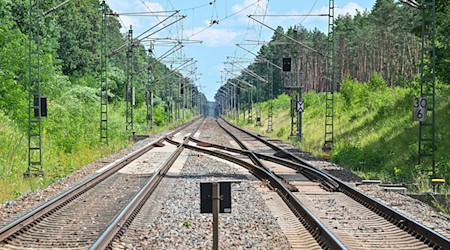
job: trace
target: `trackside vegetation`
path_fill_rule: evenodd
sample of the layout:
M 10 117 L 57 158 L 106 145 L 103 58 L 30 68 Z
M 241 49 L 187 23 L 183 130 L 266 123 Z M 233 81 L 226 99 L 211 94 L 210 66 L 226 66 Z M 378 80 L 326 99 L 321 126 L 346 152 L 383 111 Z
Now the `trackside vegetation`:
M 124 97 L 126 77 L 125 49 L 113 56 L 108 58 L 107 71 L 109 110 L 109 145 L 100 142 L 100 70 L 99 63 L 101 22 L 100 1 L 96 0 L 73 1 L 39 21 L 41 26 L 40 63 L 41 95 L 46 96 L 48 101 L 48 117 L 42 119 L 43 157 L 43 165 L 44 177 L 22 178 L 27 167 L 28 94 L 28 53 L 29 49 L 28 28 L 29 0 L 0 0 L 0 203 L 17 197 L 28 191 L 46 187 L 78 169 L 84 165 L 128 146 L 130 132 L 125 130 L 125 108 Z M 139 43 L 134 50 L 135 66 L 137 72 L 133 79 L 136 89 L 135 130 L 137 134 L 156 133 L 178 124 L 169 121 L 166 103 L 171 100 L 160 98 L 177 95 L 181 75 L 172 71 L 163 64 L 152 58 L 152 72 L 154 80 L 166 75 L 171 75 L 153 85 L 154 97 L 153 115 L 154 127 L 151 131 L 146 128 L 146 115 L 145 92 L 148 82 L 147 68 L 148 56 L 143 45 Z M 107 52 L 123 45 L 124 37 L 120 30 L 120 24 L 118 18 L 110 15 L 107 20 Z M 41 1 L 41 13 L 62 2 L 61 1 Z M 194 108 L 185 115 L 186 120 L 195 118 L 198 114 Z M 190 80 L 185 79 L 194 94 L 199 92 Z
M 379 74 L 375 73 L 367 83 L 361 83 L 354 79 L 348 77 L 344 79 L 340 92 L 335 95 L 336 106 L 335 121 L 335 145 L 331 153 L 331 161 L 348 168 L 367 179 L 381 179 L 386 182 L 402 182 L 415 184 L 422 191 L 431 191 L 428 181 L 428 177 L 417 164 L 418 132 L 418 123 L 412 120 L 412 100 L 418 93 L 413 89 L 417 89 L 418 80 L 412 82 L 410 86 L 389 88 Z M 304 94 L 305 108 L 303 115 L 303 124 L 304 140 L 298 143 L 293 141 L 299 148 L 321 158 L 323 154 L 325 97 L 323 93 L 310 92 Z M 450 183 L 450 156 L 449 152 L 450 144 L 450 131 L 448 127 L 450 123 L 450 86 L 437 82 L 437 135 L 437 165 L 437 175 Z M 273 100 L 274 111 L 273 126 L 274 132 L 267 133 L 267 122 L 269 102 L 260 103 L 262 110 L 262 127 L 256 127 L 254 123 L 248 124 L 241 114 L 238 124 L 257 132 L 286 141 L 290 133 L 290 96 L 283 94 Z

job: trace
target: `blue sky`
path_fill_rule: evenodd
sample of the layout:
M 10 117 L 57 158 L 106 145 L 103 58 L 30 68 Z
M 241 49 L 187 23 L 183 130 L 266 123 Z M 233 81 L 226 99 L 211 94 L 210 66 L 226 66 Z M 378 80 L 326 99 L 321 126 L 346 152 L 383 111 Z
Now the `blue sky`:
M 179 14 L 187 17 L 150 37 L 153 38 L 164 38 L 201 40 L 202 43 L 189 43 L 165 60 L 166 65 L 176 68 L 184 63 L 176 59 L 183 57 L 192 58 L 197 62 L 181 72 L 188 76 L 195 67 L 197 75 L 195 82 L 211 102 L 225 75 L 221 72 L 228 57 L 248 58 L 248 62 L 252 60 L 254 56 L 237 47 L 236 43 L 253 43 L 246 40 L 268 41 L 273 34 L 271 30 L 260 25 L 246 16 L 252 14 L 261 15 L 265 14 L 272 15 L 318 13 L 328 13 L 328 0 L 305 0 L 301 1 L 289 0 L 154 0 L 132 0 L 128 1 L 118 0 L 107 0 L 108 5 L 116 12 L 121 13 L 157 11 L 162 13 L 157 16 L 121 16 L 121 21 L 126 28 L 132 25 L 135 37 L 165 18 L 164 15 L 169 15 L 173 12 L 160 12 L 165 11 L 181 10 Z M 293 25 L 300 24 L 310 29 L 318 28 L 324 32 L 327 28 L 327 17 L 301 17 L 297 16 L 259 17 L 256 18 L 272 27 L 281 26 L 285 28 Z M 355 14 L 357 10 L 361 11 L 372 9 L 375 0 L 335 0 L 336 14 Z M 173 45 L 161 42 L 155 42 L 155 58 L 159 57 Z M 244 46 L 255 53 L 259 50 L 259 46 L 251 45 Z M 173 16 L 163 24 L 169 24 L 178 18 Z M 212 20 L 219 20 L 218 24 L 210 25 Z M 125 27 L 121 30 L 125 32 Z

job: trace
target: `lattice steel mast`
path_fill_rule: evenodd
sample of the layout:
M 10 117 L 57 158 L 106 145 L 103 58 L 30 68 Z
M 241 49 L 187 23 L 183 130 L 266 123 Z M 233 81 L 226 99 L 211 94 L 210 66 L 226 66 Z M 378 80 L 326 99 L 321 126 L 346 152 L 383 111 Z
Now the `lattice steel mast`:
M 423 4 L 421 7 L 423 16 L 422 25 L 422 39 L 420 77 L 420 96 L 427 99 L 427 105 L 426 120 L 419 123 L 418 150 L 418 164 L 420 165 L 424 163 L 424 158 L 430 158 L 431 169 L 427 169 L 427 171 L 432 171 L 433 178 L 435 175 L 435 171 L 436 131 L 435 110 L 436 106 L 435 89 L 435 77 L 436 52 L 435 47 L 436 43 L 435 39 L 436 31 L 436 4 L 435 0 L 424 0 Z
M 126 59 L 126 70 L 127 74 L 126 91 L 125 89 L 126 95 L 125 99 L 126 103 L 126 130 L 133 130 L 134 128 L 134 119 L 133 108 L 134 102 L 133 104 L 134 99 L 133 78 L 133 33 L 132 26 L 130 26 L 130 28 L 128 32 L 127 40 L 128 42 L 127 46 Z
M 268 125 L 267 132 L 272 132 L 273 130 L 273 68 L 271 64 L 270 67 L 268 61 L 266 64 L 267 69 L 269 69 L 269 71 L 267 73 L 267 81 L 270 81 L 269 92 L 269 98 L 268 117 Z
M 42 154 L 42 134 L 41 111 L 40 75 L 40 24 L 42 16 L 40 10 L 40 0 L 30 0 L 29 19 L 29 46 L 28 69 L 28 88 L 29 92 L 28 99 L 28 165 L 24 176 L 37 175 L 43 175 Z
M 102 17 L 101 40 L 101 49 L 100 53 L 101 73 L 100 100 L 101 104 L 100 109 L 100 140 L 108 144 L 108 97 L 107 74 L 107 66 L 106 43 L 106 2 L 102 1 L 101 5 Z
M 152 84 L 153 78 L 151 65 L 152 63 L 151 59 L 152 57 L 152 51 L 153 53 L 152 45 L 150 45 L 150 47 L 148 51 L 148 65 L 147 69 L 148 83 L 147 87 L 146 106 L 146 110 L 147 112 L 146 117 L 147 125 L 147 129 L 152 129 L 153 125 L 153 88 Z
M 326 105 L 325 114 L 325 137 L 323 148 L 324 151 L 328 151 L 332 149 L 334 141 L 334 100 L 335 80 L 334 57 L 335 50 L 334 41 L 334 0 L 329 0 L 328 28 L 327 47 L 328 45 L 327 66 L 327 77 L 325 80 L 326 84 L 325 89 L 325 94 L 326 100 L 325 107 Z

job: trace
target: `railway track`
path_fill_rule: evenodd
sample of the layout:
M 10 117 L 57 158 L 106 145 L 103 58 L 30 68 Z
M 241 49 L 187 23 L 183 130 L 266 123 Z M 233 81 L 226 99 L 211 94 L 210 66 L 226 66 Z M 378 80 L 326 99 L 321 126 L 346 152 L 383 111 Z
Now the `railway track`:
M 377 201 L 365 195 L 334 177 L 330 176 L 338 185 L 336 192 L 329 192 L 316 183 L 305 180 L 308 175 L 299 175 L 295 172 L 289 171 L 286 167 L 302 172 L 302 168 L 307 167 L 314 168 L 309 163 L 288 151 L 275 145 L 263 137 L 249 132 L 223 120 L 218 120 L 219 126 L 237 140 L 242 136 L 243 140 L 239 143 L 243 149 L 264 152 L 255 154 L 261 159 L 275 163 L 282 163 L 284 168 L 277 164 L 273 165 L 267 164 L 273 172 L 299 190 L 295 196 L 320 218 L 320 219 L 345 246 L 351 249 L 431 249 L 450 249 L 450 243 L 449 239 L 429 229 L 417 222 L 389 208 Z M 277 155 L 290 160 L 291 164 L 277 157 Z M 250 142 L 249 136 L 259 143 Z M 266 146 L 265 150 L 262 145 Z
M 148 180 L 162 173 L 155 171 L 148 171 L 151 166 L 147 167 L 147 172 L 141 172 L 137 169 L 131 169 L 139 174 L 131 175 L 123 171 L 134 162 L 164 146 L 163 141 L 167 138 L 192 132 L 193 127 L 198 127 L 201 121 L 198 120 L 180 127 L 159 138 L 143 148 L 112 164 L 78 185 L 16 220 L 0 230 L 0 237 L 1 243 L 0 248 L 4 249 L 67 248 L 89 248 L 117 215 L 142 188 L 147 186 Z M 171 148 L 168 152 L 173 151 Z
M 256 190 L 265 201 L 265 205 L 278 220 L 278 224 L 292 249 L 450 249 L 450 241 L 446 238 L 357 191 L 336 178 L 318 170 L 299 157 L 258 135 L 251 133 L 223 120 L 204 119 L 185 126 L 165 135 L 139 151 L 103 170 L 89 179 L 22 217 L 0 230 L 0 248 L 5 249 L 43 248 L 100 249 L 125 249 L 134 247 L 128 242 L 145 241 L 142 230 L 152 231 L 156 222 L 161 219 L 158 215 L 170 193 L 178 185 L 177 178 L 195 178 L 201 181 L 206 166 L 200 167 L 205 160 L 195 159 L 201 156 L 219 158 L 244 168 L 261 181 Z M 217 133 L 227 133 L 229 139 L 220 141 L 213 136 L 199 136 L 206 131 Z M 193 163 L 195 175 L 181 172 L 186 161 Z M 202 153 L 193 159 L 188 157 L 185 149 L 189 152 L 197 152 Z M 191 204 L 190 200 L 179 203 L 179 207 Z M 250 178 L 238 173 L 237 178 Z M 178 194 L 177 203 L 184 196 Z M 191 181 L 189 185 L 198 185 Z M 144 248 L 150 245 L 139 245 Z M 171 235 L 175 243 L 176 237 Z

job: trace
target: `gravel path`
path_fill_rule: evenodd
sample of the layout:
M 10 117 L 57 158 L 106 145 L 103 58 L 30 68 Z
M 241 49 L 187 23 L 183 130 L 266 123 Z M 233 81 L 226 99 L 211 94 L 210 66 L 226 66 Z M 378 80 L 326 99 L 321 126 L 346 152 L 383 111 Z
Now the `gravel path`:
M 161 204 L 161 208 L 153 223 L 141 228 L 138 234 L 125 235 L 120 248 L 133 249 L 210 249 L 212 245 L 212 214 L 200 214 L 200 182 L 223 180 L 240 180 L 241 184 L 232 184 L 232 214 L 221 214 L 219 227 L 220 233 L 220 249 L 243 249 L 247 248 L 264 249 L 290 249 L 286 238 L 279 227 L 275 219 L 270 212 L 259 192 L 254 188 L 261 183 L 251 176 L 227 163 L 188 150 L 189 156 L 179 175 L 175 178 L 174 188 L 167 195 L 167 199 Z
M 47 188 L 26 193 L 17 199 L 0 204 L 0 227 L 5 225 L 29 211 L 33 208 L 47 201 L 80 182 L 94 173 L 101 168 L 112 162 L 121 158 L 143 147 L 152 141 L 168 132 L 162 132 L 156 135 L 152 135 L 148 138 L 137 142 L 131 146 L 109 156 L 97 160 L 85 166 L 71 174 L 52 184 Z

